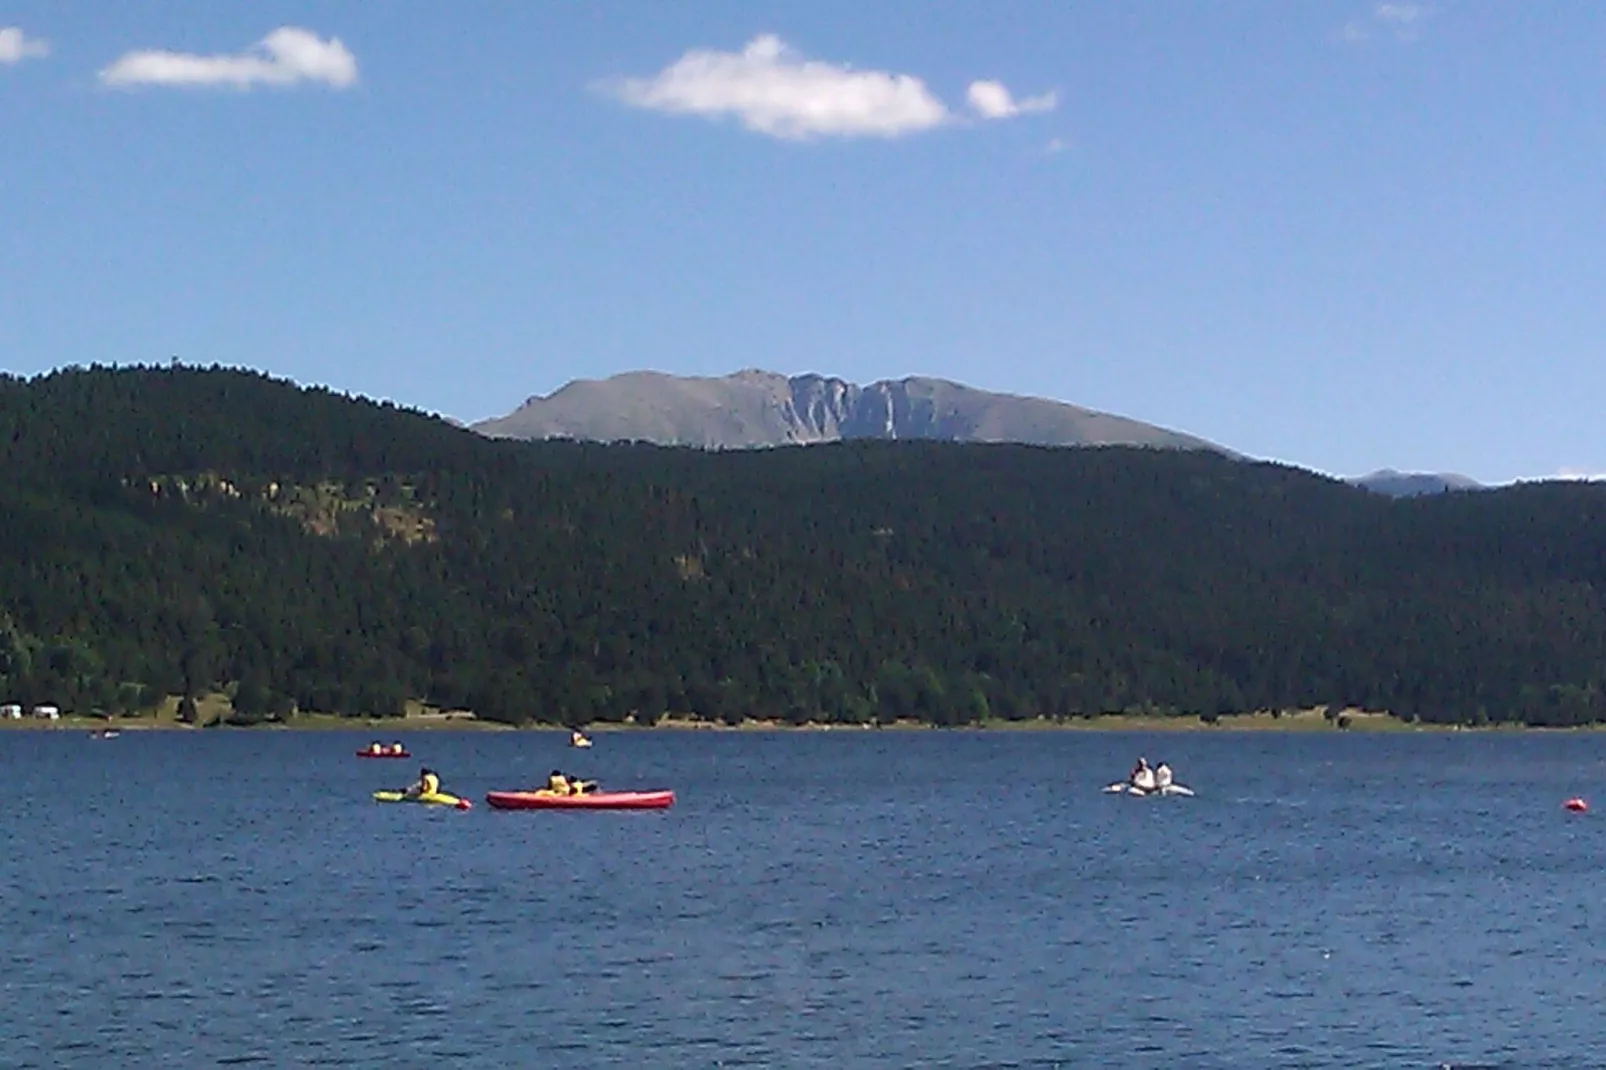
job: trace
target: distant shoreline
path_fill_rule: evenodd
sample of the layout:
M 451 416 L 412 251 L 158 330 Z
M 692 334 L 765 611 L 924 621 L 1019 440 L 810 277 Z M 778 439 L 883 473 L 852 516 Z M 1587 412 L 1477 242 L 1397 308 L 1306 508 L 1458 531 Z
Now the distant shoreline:
M 896 732 L 980 732 L 1017 733 L 1046 732 L 1239 734 L 1260 732 L 1345 734 L 1497 732 L 1516 733 L 1603 730 L 1606 724 L 1557 729 L 1511 723 L 1476 726 L 1407 722 L 1386 713 L 1347 712 L 1343 729 L 1319 710 L 1302 710 L 1275 715 L 1265 712 L 1221 716 L 1212 723 L 1193 716 L 1111 714 L 1065 719 L 995 720 L 952 726 L 906 721 L 877 724 L 788 723 L 783 721 L 755 719 L 731 724 L 668 717 L 653 725 L 609 722 L 586 725 L 584 731 L 591 735 L 625 732 L 806 732 L 855 733 Z M 247 726 L 216 724 L 185 724 L 161 713 L 109 719 L 68 715 L 54 721 L 34 718 L 0 721 L 0 731 L 146 732 L 151 731 L 341 731 L 369 734 L 385 742 L 403 733 L 453 731 L 480 732 L 569 732 L 566 726 L 544 723 L 518 726 L 476 718 L 471 713 L 415 714 L 393 718 L 351 718 L 327 714 L 313 714 Z

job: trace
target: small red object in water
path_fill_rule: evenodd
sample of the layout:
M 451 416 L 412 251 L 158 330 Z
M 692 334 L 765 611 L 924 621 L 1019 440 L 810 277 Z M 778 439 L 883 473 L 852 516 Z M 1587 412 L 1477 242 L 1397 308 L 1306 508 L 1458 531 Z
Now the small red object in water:
M 1565 801 L 1564 806 L 1567 810 L 1580 813 L 1589 811 L 1588 803 L 1582 797 L 1575 797 Z

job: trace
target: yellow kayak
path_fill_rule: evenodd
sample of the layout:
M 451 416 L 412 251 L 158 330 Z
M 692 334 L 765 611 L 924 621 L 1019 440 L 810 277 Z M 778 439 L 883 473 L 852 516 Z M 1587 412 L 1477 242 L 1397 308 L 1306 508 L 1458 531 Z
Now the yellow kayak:
M 409 803 L 447 806 L 462 810 L 471 809 L 472 803 L 466 799 L 442 792 L 414 795 L 410 795 L 401 791 L 382 791 L 373 792 L 373 799 L 378 802 L 399 803 Z

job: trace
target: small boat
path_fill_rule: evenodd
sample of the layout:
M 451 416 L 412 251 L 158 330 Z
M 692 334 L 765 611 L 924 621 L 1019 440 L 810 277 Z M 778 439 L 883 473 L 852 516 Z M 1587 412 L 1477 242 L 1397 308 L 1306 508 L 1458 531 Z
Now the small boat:
M 363 758 L 376 758 L 403 759 L 412 757 L 411 753 L 404 749 L 398 749 L 385 748 L 378 751 L 368 748 L 356 752 L 356 756 Z
M 592 740 L 581 732 L 577 731 L 572 731 L 570 741 L 570 746 L 574 748 L 591 748 L 593 744 Z
M 90 739 L 117 739 L 120 735 L 120 731 L 116 729 L 104 729 L 90 732 Z
M 1575 797 L 1567 800 L 1563 803 L 1564 808 L 1571 812 L 1582 813 L 1588 812 L 1589 808 L 1587 801 L 1580 797 Z
M 1162 787 L 1151 789 L 1140 788 L 1126 781 L 1108 785 L 1103 789 L 1104 793 L 1117 794 L 1125 794 L 1138 797 L 1163 796 L 1193 797 L 1195 793 L 1192 789 L 1180 784 L 1175 783 Z
M 578 795 L 558 794 L 544 789 L 535 791 L 489 792 L 485 799 L 492 808 L 502 810 L 647 810 L 668 809 L 675 802 L 675 793 L 671 790 L 624 792 L 596 792 Z
M 450 807 L 460 810 L 470 810 L 473 804 L 467 799 L 443 792 L 415 795 L 409 795 L 404 791 L 375 791 L 372 796 L 376 802 L 389 803 L 404 803 Z

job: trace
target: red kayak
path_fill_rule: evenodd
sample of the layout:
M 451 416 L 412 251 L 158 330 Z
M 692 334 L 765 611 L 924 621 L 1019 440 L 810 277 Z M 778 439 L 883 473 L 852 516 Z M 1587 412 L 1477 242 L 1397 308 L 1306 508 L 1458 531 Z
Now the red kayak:
M 532 810 L 555 809 L 584 810 L 652 810 L 669 808 L 675 802 L 675 793 L 671 790 L 636 792 L 599 792 L 580 795 L 559 795 L 544 790 L 538 791 L 489 792 L 485 799 L 492 808 L 504 810 Z
M 358 750 L 355 755 L 361 758 L 373 758 L 377 759 L 382 758 L 400 759 L 411 758 L 411 753 L 406 751 L 400 752 L 383 752 L 377 753 L 370 751 Z

